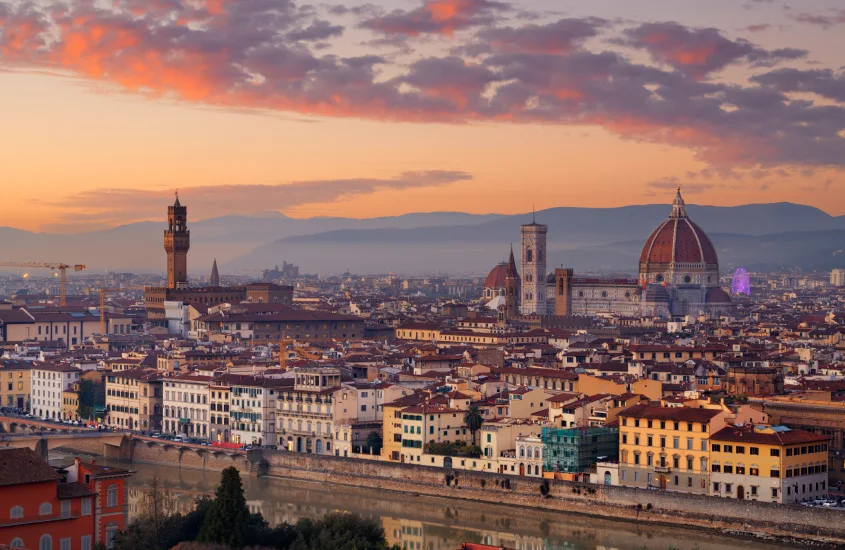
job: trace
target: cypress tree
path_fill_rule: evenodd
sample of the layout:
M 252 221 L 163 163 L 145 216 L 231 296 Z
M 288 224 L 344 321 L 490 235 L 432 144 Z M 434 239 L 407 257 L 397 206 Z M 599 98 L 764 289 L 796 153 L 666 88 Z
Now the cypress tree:
M 199 532 L 198 541 L 203 542 L 225 544 L 233 548 L 239 548 L 245 546 L 249 541 L 249 522 L 250 514 L 245 500 L 242 482 L 238 470 L 232 466 L 222 471 L 221 482 L 216 491 L 214 501 Z

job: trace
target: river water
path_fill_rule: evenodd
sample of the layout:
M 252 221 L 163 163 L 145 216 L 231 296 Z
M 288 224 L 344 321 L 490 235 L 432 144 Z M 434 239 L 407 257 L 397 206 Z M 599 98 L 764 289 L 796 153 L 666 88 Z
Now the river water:
M 381 491 L 268 478 L 245 477 L 243 481 L 247 503 L 253 512 L 260 512 L 271 525 L 295 521 L 304 517 L 318 517 L 330 511 L 347 511 L 378 519 L 383 525 L 388 541 L 410 550 L 456 550 L 461 542 L 475 542 L 521 550 L 667 550 L 757 550 L 786 547 L 760 542 L 714 535 L 704 531 L 647 526 L 625 521 L 615 521 L 575 515 L 511 508 L 504 506 L 428 497 L 403 495 Z M 129 519 L 140 513 L 144 492 L 156 476 L 176 500 L 180 509 L 186 513 L 192 508 L 194 499 L 203 494 L 212 494 L 219 480 L 219 473 L 183 469 L 169 466 L 134 463 L 129 467 L 137 472 L 129 481 Z M 51 463 L 72 463 L 72 456 L 51 452 Z

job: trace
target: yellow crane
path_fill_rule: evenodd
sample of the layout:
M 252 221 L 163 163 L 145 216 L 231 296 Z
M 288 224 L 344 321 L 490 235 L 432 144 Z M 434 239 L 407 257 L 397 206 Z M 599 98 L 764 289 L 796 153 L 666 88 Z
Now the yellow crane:
M 144 290 L 145 287 L 141 286 L 130 286 L 126 287 L 112 288 L 103 287 L 99 289 L 100 299 L 100 335 L 105 337 L 106 331 L 105 304 L 106 293 L 130 290 Z
M 75 271 L 81 271 L 87 267 L 81 264 L 69 265 L 62 263 L 19 262 L 0 262 L 0 267 L 19 267 L 42 268 L 60 271 L 60 306 L 66 306 L 66 270 L 71 268 Z

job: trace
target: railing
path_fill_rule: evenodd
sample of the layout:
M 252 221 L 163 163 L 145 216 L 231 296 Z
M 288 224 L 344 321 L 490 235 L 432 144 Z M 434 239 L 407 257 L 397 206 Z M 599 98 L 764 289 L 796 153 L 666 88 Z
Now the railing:
M 671 473 L 671 468 L 669 467 L 659 466 L 655 466 L 653 470 L 657 473 Z

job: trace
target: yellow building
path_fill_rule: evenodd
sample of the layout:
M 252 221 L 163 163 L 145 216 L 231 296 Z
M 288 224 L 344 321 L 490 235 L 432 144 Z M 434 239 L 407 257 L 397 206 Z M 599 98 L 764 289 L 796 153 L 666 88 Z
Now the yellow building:
M 31 364 L 25 361 L 5 360 L 0 360 L 0 406 L 12 408 L 26 409 L 28 398 L 30 392 Z
M 383 405 L 382 429 L 383 445 L 381 452 L 381 460 L 396 461 L 403 461 L 402 430 L 402 410 L 409 407 L 423 404 L 428 396 L 422 393 L 418 393 L 403 397 Z
M 106 395 L 107 425 L 120 428 L 147 431 L 161 430 L 162 408 L 162 394 L 160 373 L 155 369 L 135 369 L 126 371 L 108 373 L 106 377 Z
M 406 462 L 416 462 L 420 463 L 427 444 L 436 443 L 471 442 L 470 432 L 464 425 L 464 410 L 442 406 L 425 404 L 406 408 L 401 411 L 402 437 L 402 450 L 401 461 Z
M 781 503 L 803 502 L 827 496 L 828 486 L 828 457 L 829 437 L 815 434 L 799 429 L 791 429 L 781 426 L 755 426 L 750 424 L 743 427 L 727 426 L 712 436 L 710 458 L 711 468 L 710 495 L 723 497 Z
M 75 384 L 75 389 L 67 389 L 62 392 L 62 419 L 65 420 L 76 421 L 80 420 L 78 412 L 79 401 L 78 384 Z
M 709 494 L 709 440 L 712 435 L 725 427 L 726 412 L 722 409 L 705 409 L 685 407 L 665 407 L 646 405 L 636 405 L 618 413 L 620 435 L 619 482 L 622 486 L 645 488 L 651 487 L 665 490 L 704 495 Z

